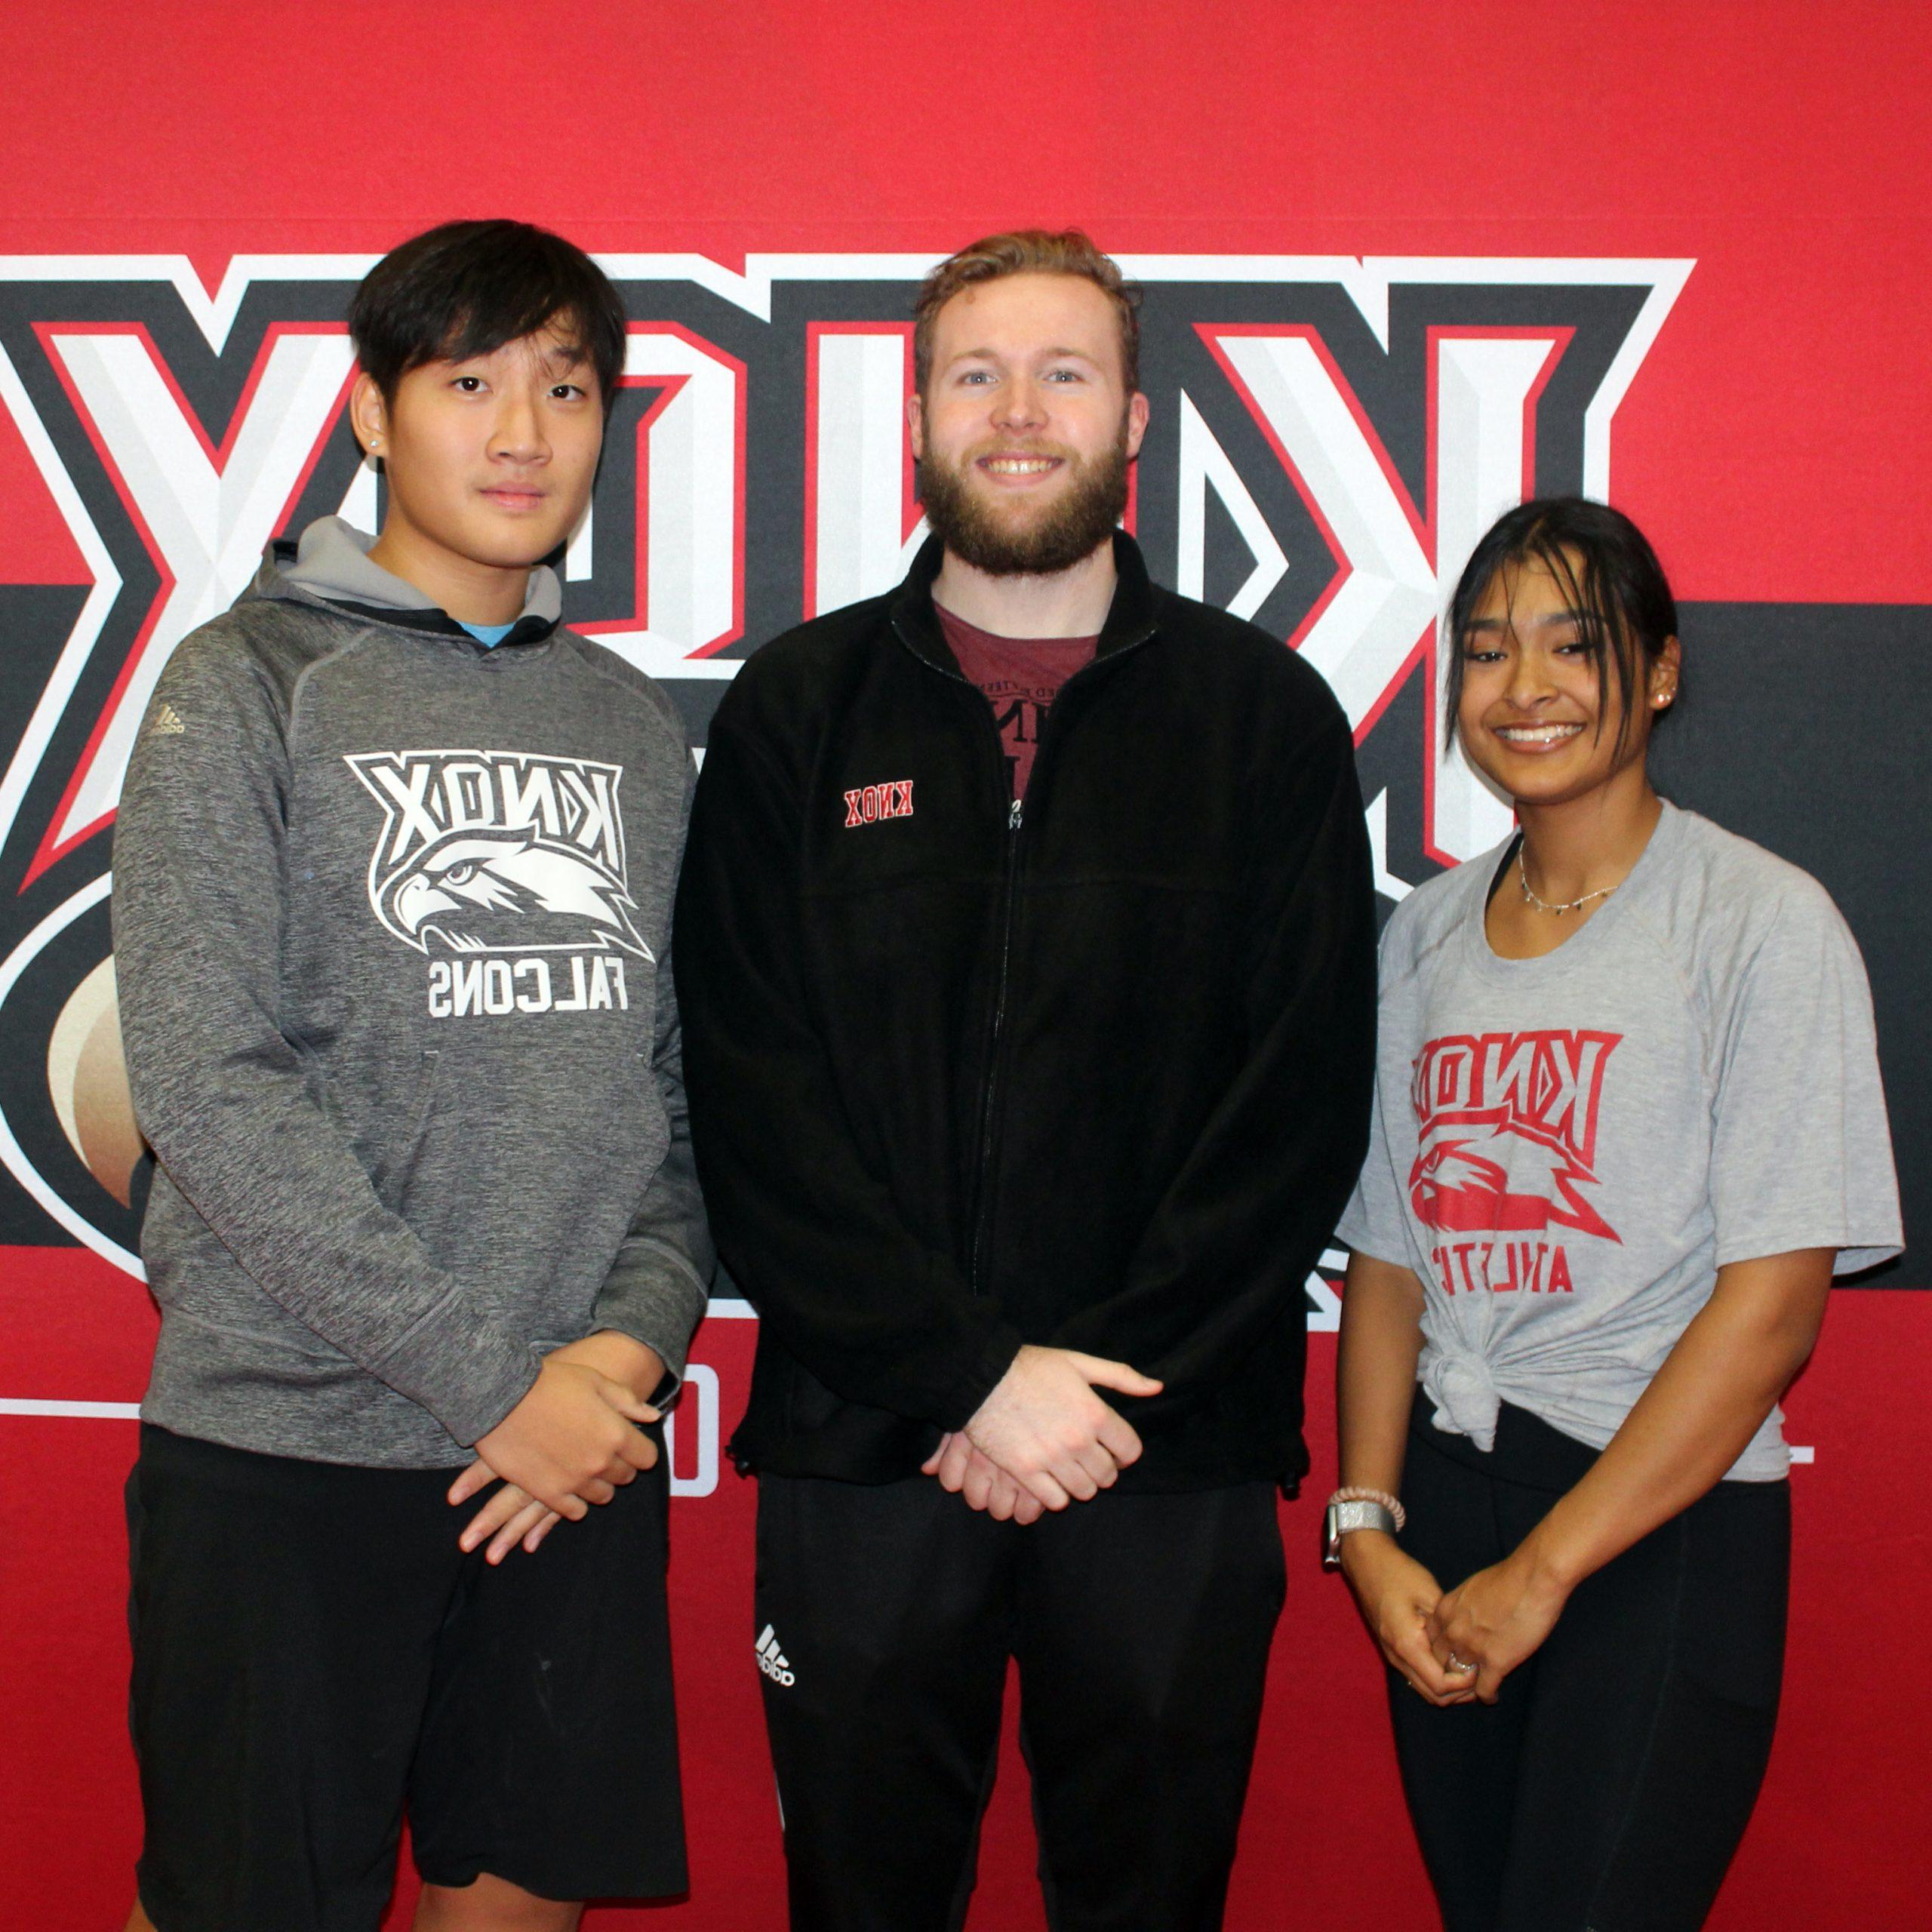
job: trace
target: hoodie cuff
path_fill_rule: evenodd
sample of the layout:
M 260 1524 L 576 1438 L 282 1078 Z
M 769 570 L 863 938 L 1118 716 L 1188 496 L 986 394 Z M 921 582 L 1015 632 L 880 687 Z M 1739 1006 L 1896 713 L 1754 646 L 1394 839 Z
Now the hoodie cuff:
M 426 1408 L 463 1447 L 470 1447 L 503 1421 L 534 1385 L 540 1366 L 540 1357 L 526 1343 L 494 1324 L 479 1323 L 457 1296 L 451 1295 L 411 1331 L 401 1343 L 373 1367 L 380 1380 Z
M 682 1386 L 690 1340 L 705 1311 L 709 1297 L 706 1285 L 684 1257 L 660 1247 L 634 1242 L 619 1258 L 594 1303 L 589 1330 L 609 1330 L 620 1333 L 654 1349 L 664 1364 L 669 1383 L 651 1398 L 655 1406 L 669 1401 Z

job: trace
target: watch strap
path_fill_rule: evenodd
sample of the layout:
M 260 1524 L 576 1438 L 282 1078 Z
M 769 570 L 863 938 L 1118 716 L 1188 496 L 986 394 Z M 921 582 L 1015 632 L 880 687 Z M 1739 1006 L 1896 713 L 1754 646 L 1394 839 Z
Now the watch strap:
M 1399 1528 L 1395 1514 L 1383 1503 L 1364 1500 L 1331 1500 L 1325 1512 L 1322 1561 L 1324 1569 L 1339 1568 L 1340 1538 L 1352 1531 L 1366 1529 L 1377 1530 L 1393 1537 Z

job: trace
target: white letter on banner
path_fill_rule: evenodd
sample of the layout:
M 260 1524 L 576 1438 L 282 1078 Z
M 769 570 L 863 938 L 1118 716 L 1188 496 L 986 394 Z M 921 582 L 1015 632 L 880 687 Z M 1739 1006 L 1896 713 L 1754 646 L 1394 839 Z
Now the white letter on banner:
M 1176 586 L 1183 594 L 1198 599 L 1204 597 L 1207 493 L 1211 487 L 1224 506 L 1254 560 L 1254 568 L 1226 607 L 1235 617 L 1251 620 L 1288 570 L 1287 559 L 1255 501 L 1190 396 L 1183 389 L 1179 400 L 1179 505 Z
M 808 331 L 810 400 L 807 420 L 808 616 L 890 591 L 903 578 L 928 531 L 922 516 L 908 530 L 914 506 L 909 500 L 905 416 L 911 326 L 822 325 Z
M 1436 581 L 1410 512 L 1355 411 L 1308 333 L 1215 333 L 1208 344 L 1229 370 L 1284 463 L 1302 484 L 1311 508 L 1326 527 L 1346 574 L 1301 641 L 1302 653 L 1322 672 L 1358 729 L 1377 708 L 1431 625 L 1436 604 Z
M 353 363 L 346 333 L 279 331 L 269 337 L 244 413 L 231 429 L 224 459 L 214 451 L 158 366 L 144 334 L 120 328 L 51 335 L 51 342 L 113 469 L 161 554 L 158 559 L 172 581 L 56 836 L 57 841 L 97 821 L 115 805 L 134 735 L 162 669 L 182 636 L 229 607 L 248 584 L 341 404 Z
M 1567 337 L 1543 336 L 1482 337 L 1443 332 L 1436 338 L 1435 519 L 1436 561 L 1441 601 L 1444 606 L 1475 544 L 1497 517 L 1524 500 L 1534 487 L 1534 409 L 1543 381 Z M 1437 857 L 1460 861 L 1487 850 L 1508 835 L 1513 823 L 1512 808 L 1469 767 L 1460 748 L 1444 751 L 1442 697 L 1450 663 L 1447 649 L 1438 649 L 1434 668 L 1428 754 L 1435 761 L 1432 805 L 1426 836 Z
M 666 1412 L 664 1420 L 664 1451 L 669 1473 L 669 1494 L 674 1497 L 711 1495 L 718 1485 L 719 1450 L 719 1384 L 715 1371 L 705 1364 L 687 1363 L 683 1393 L 678 1404 Z M 696 1440 L 696 1469 L 688 1476 L 678 1474 L 675 1442 L 681 1418 L 687 1417 Z
M 639 425 L 635 475 L 638 577 L 637 620 L 632 626 L 585 626 L 604 645 L 655 677 L 730 676 L 739 666 L 734 659 L 713 660 L 708 655 L 743 633 L 744 369 L 736 359 L 679 328 L 661 325 L 629 333 L 623 379 L 626 383 L 663 385 L 664 389 Z M 580 529 L 578 573 L 586 572 L 587 531 Z
M 1303 652 L 1327 678 L 1358 731 L 1379 712 L 1420 648 L 1432 657 L 1436 622 L 1455 578 L 1488 521 L 1525 494 L 1535 401 L 1561 337 L 1442 335 L 1437 342 L 1434 558 L 1413 509 L 1358 407 L 1308 331 L 1229 332 L 1201 331 L 1325 529 L 1343 573 L 1300 642 Z M 1437 857 L 1457 861 L 1487 848 L 1508 830 L 1510 814 L 1455 755 L 1439 752 L 1441 666 L 1432 678 L 1432 802 L 1425 841 Z

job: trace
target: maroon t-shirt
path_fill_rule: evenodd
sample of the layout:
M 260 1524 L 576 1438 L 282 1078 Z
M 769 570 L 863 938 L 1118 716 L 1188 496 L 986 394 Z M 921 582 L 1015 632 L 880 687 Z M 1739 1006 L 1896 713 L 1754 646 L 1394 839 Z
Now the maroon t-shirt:
M 1099 637 L 1014 639 L 985 632 L 936 605 L 942 629 L 964 676 L 979 688 L 990 703 L 1007 757 L 1010 796 L 1023 798 L 1042 728 L 1052 703 L 1067 679 L 1093 659 Z

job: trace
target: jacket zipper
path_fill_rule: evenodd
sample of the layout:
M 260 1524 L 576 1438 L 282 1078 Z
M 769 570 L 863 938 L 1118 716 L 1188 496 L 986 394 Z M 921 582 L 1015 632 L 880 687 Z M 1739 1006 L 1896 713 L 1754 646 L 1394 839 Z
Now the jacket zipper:
M 983 1281 L 985 1254 L 992 1217 L 991 1171 L 997 1121 L 995 1100 L 1001 1043 L 1004 1029 L 1016 904 L 1023 801 L 1016 798 L 1009 802 L 1002 860 L 1002 909 L 1001 946 L 980 1106 L 980 1145 L 974 1190 L 973 1232 L 968 1273 L 969 1287 L 977 1295 L 987 1293 Z M 974 693 L 992 734 L 995 756 L 1003 767 L 1005 755 L 990 709 L 978 688 L 961 674 L 934 661 L 918 651 L 894 617 L 894 635 L 917 662 Z M 1081 678 L 1145 643 L 1155 634 L 1152 626 L 1074 672 L 1054 702 L 1034 758 L 1035 773 L 1066 691 Z
M 1018 847 L 1023 815 L 1022 799 L 1014 798 L 1010 801 L 1004 858 L 1002 931 L 994 1004 L 981 1099 L 981 1128 L 969 1281 L 974 1292 L 983 1293 L 984 1252 L 991 1220 L 991 1174 L 995 1137 L 995 1100 L 1004 1020 L 1018 877 Z

